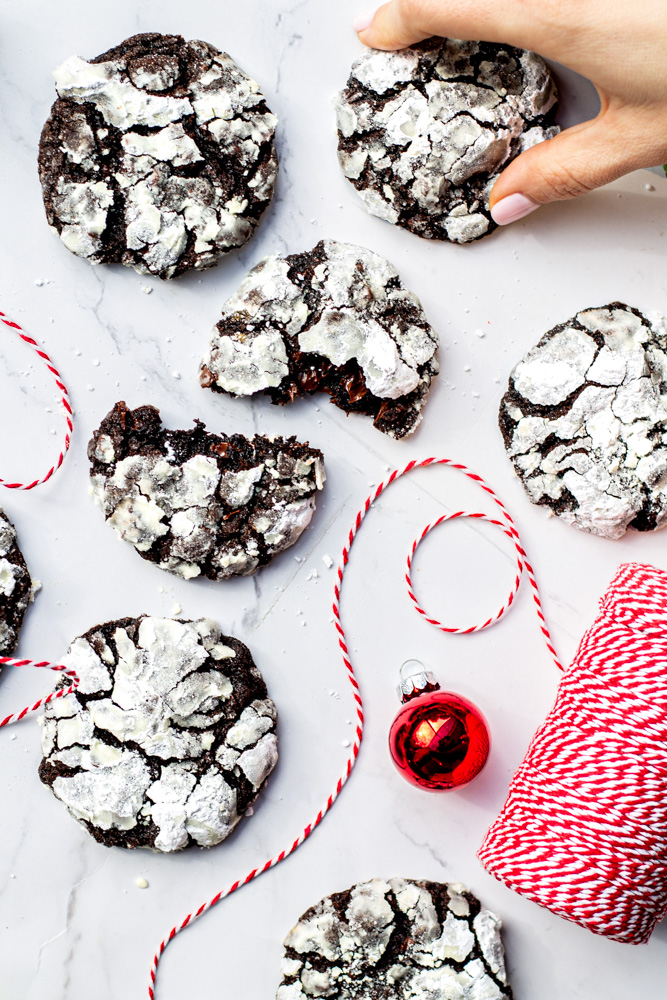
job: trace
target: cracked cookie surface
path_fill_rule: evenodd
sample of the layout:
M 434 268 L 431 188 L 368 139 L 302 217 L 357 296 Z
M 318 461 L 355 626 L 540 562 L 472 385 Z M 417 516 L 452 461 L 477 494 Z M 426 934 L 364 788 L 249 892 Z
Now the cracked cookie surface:
M 168 279 L 189 269 L 213 266 L 224 254 L 248 241 L 271 198 L 277 171 L 274 137 L 277 120 L 268 108 L 256 82 L 227 55 L 204 41 L 185 41 L 181 36 L 148 33 L 137 35 L 90 61 L 73 56 L 54 72 L 58 96 L 40 139 L 39 170 L 48 221 L 69 251 L 94 263 L 120 263 Z
M 277 1000 L 302 1000 L 309 997 L 329 996 L 344 1000 L 511 1000 L 512 994 L 506 975 L 499 917 L 482 907 L 478 899 L 460 885 L 392 878 L 387 881 L 375 878 L 323 899 L 303 915 L 284 941 L 283 980 L 277 992 Z
M 277 760 L 276 709 L 245 644 L 224 634 L 213 620 L 185 621 L 144 616 L 100 624 L 73 641 L 61 663 L 76 671 L 81 681 L 76 693 L 50 702 L 45 711 L 42 744 L 44 757 L 39 770 L 41 779 L 97 841 L 107 846 L 146 847 L 165 853 L 193 846 L 210 847 L 228 837 L 260 792 Z
M 144 559 L 154 562 L 160 568 L 187 579 L 202 575 L 217 581 L 236 575 L 250 575 L 295 543 L 310 522 L 315 509 L 315 497 L 326 481 L 322 453 L 294 439 L 216 435 L 208 433 L 199 420 L 193 430 L 168 430 L 163 427 L 158 410 L 150 405 L 131 410 L 120 401 L 102 422 L 89 443 L 88 454 L 91 464 L 91 494 L 120 538 L 131 543 Z
M 368 50 L 354 63 L 346 88 L 336 97 L 339 161 L 344 174 L 357 190 L 368 212 L 426 238 L 464 244 L 484 237 L 496 228 L 487 205 L 490 191 L 500 171 L 522 151 L 559 133 L 553 119 L 557 97 L 554 81 L 544 61 L 534 53 L 504 45 L 434 38 L 397 52 Z
M 667 319 L 657 313 L 649 315 L 618 301 L 603 307 L 587 309 L 549 331 L 512 371 L 500 408 L 500 425 L 507 451 L 532 502 L 545 505 L 570 524 L 604 537 L 619 538 L 629 526 L 644 531 L 662 527 L 667 522 Z
M 0 507 L 0 655 L 11 656 L 17 644 L 19 633 L 28 605 L 33 598 L 34 588 L 25 560 L 19 548 L 16 530 Z
M 419 423 L 432 380 L 438 372 L 437 336 L 428 323 L 419 299 L 402 284 L 399 274 L 386 259 L 366 249 L 325 239 L 310 251 L 285 257 L 269 256 L 252 269 L 223 308 L 222 318 L 212 330 L 211 340 L 200 369 L 201 386 L 241 397 L 264 391 L 274 403 L 291 402 L 296 396 L 320 391 L 328 393 L 333 403 L 344 411 L 371 415 L 376 428 L 398 439 L 412 432 Z

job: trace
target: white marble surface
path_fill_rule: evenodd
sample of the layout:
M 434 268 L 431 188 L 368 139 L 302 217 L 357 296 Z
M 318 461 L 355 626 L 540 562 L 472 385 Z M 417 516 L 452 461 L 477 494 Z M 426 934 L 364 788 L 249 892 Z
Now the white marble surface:
M 531 218 L 470 247 L 431 245 L 367 215 L 337 167 L 330 97 L 343 84 L 359 45 L 349 26 L 355 0 L 325 5 L 322 0 L 160 1 L 95 5 L 28 1 L 3 8 L 0 47 L 1 180 L 0 305 L 51 351 L 70 387 L 77 420 L 72 452 L 52 483 L 30 494 L 5 493 L 0 499 L 17 526 L 31 570 L 44 584 L 27 618 L 19 653 L 56 660 L 72 638 L 97 622 L 137 613 L 168 614 L 177 601 L 187 616 L 210 615 L 250 645 L 280 710 L 281 761 L 255 814 L 222 847 L 170 857 L 109 850 L 94 843 L 38 781 L 39 729 L 34 719 L 0 734 L 0 997 L 4 1000 L 107 1000 L 145 997 L 151 956 L 162 935 L 188 911 L 290 841 L 324 801 L 346 759 L 353 709 L 330 618 L 334 571 L 325 569 L 322 555 L 337 557 L 355 510 L 388 467 L 434 453 L 462 460 L 486 475 L 515 514 L 543 588 L 547 615 L 562 657 L 570 658 L 614 569 L 625 559 L 647 560 L 667 569 L 667 536 L 630 534 L 616 543 L 584 535 L 529 505 L 504 453 L 496 419 L 498 401 L 511 366 L 543 331 L 583 307 L 621 298 L 646 309 L 667 309 L 667 181 L 640 173 L 577 202 L 545 208 Z M 492 631 L 471 637 L 445 637 L 416 618 L 401 583 L 404 556 L 415 533 L 441 510 L 466 505 L 490 509 L 472 486 L 451 472 L 428 470 L 391 489 L 365 522 L 347 576 L 342 609 L 367 707 L 367 734 L 357 769 L 330 816 L 294 857 L 220 905 L 170 946 L 161 968 L 157 1000 L 199 996 L 265 1000 L 276 992 L 282 939 L 302 910 L 324 895 L 376 874 L 462 880 L 504 918 L 509 966 L 517 1000 L 611 1000 L 662 995 L 667 957 L 667 926 L 659 927 L 648 947 L 634 948 L 602 940 L 516 896 L 483 872 L 474 854 L 532 734 L 552 702 L 558 678 L 545 650 L 527 589 L 510 615 Z M 214 270 L 166 284 L 120 267 L 94 269 L 69 254 L 45 225 L 35 164 L 39 131 L 54 95 L 50 70 L 73 52 L 91 57 L 139 30 L 177 31 L 226 48 L 260 83 L 278 117 L 281 166 L 277 196 L 253 242 Z M 417 436 L 399 444 L 315 397 L 279 410 L 264 400 L 235 401 L 200 390 L 196 364 L 221 305 L 246 269 L 266 253 L 304 250 L 325 236 L 363 244 L 391 258 L 442 336 L 442 370 Z M 91 431 L 120 397 L 132 405 L 155 403 L 173 428 L 200 416 L 212 430 L 296 433 L 326 451 L 329 482 L 311 527 L 294 548 L 255 578 L 220 584 L 178 581 L 139 559 L 130 546 L 119 543 L 87 496 L 85 447 Z M 406 785 L 393 770 L 386 748 L 398 665 L 407 656 L 420 656 L 447 685 L 476 700 L 490 721 L 494 744 L 490 763 L 476 783 L 457 793 L 434 797 Z M 502 601 L 512 576 L 512 554 L 491 528 L 458 524 L 429 539 L 417 561 L 416 583 L 429 608 L 455 623 L 475 620 Z M 62 429 L 51 382 L 16 338 L 1 333 L 0 470 L 3 476 L 29 477 L 49 465 Z M 7 669 L 0 680 L 0 702 L 10 711 L 42 693 L 50 681 L 42 673 Z

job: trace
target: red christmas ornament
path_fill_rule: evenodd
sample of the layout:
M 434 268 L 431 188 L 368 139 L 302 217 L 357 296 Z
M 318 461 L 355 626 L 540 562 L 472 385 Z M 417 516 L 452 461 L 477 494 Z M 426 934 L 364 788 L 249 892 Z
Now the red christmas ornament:
M 482 714 L 471 702 L 459 695 L 441 690 L 436 678 L 420 664 L 422 670 L 406 678 L 402 678 L 398 691 L 403 705 L 390 728 L 389 747 L 393 761 L 404 778 L 418 787 L 433 791 L 444 791 L 465 785 L 474 779 L 486 764 L 490 748 L 490 736 L 487 724 Z

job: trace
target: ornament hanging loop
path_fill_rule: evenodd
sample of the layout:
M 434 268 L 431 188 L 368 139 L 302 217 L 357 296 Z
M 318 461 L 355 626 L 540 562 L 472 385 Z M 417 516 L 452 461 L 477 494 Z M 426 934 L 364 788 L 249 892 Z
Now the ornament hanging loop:
M 414 658 L 409 658 L 403 662 L 399 670 L 400 682 L 397 688 L 397 693 L 402 704 L 413 698 L 425 693 L 439 690 L 440 686 L 434 674 L 426 668 L 422 661 Z M 416 671 L 405 676 L 404 669 L 412 664 L 418 667 Z

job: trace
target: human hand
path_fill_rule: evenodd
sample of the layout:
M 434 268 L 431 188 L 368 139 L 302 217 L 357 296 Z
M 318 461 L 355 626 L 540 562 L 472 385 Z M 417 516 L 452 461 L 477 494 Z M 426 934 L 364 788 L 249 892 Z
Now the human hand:
M 596 118 L 569 128 L 553 138 L 523 152 L 501 173 L 490 194 L 491 215 L 499 226 L 516 221 L 548 202 L 572 198 L 610 182 L 630 171 L 667 162 L 667 17 L 664 0 L 634 0 L 630 8 L 625 0 L 419 0 L 391 0 L 375 11 L 359 15 L 353 24 L 363 44 L 380 49 L 400 49 L 434 35 L 459 39 L 497 42 L 533 50 L 568 67 L 591 80 L 600 96 L 601 108 Z

